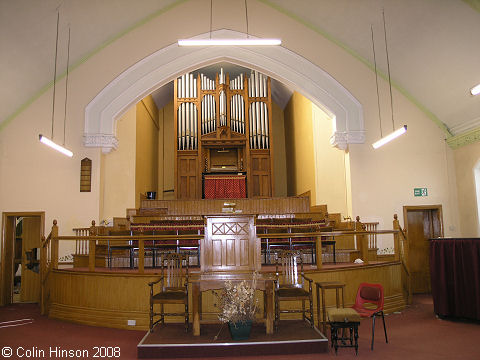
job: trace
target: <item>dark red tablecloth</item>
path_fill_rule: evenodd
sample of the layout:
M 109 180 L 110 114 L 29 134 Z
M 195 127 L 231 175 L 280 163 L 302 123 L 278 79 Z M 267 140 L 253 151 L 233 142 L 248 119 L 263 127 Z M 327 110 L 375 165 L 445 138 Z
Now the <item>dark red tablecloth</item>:
M 243 175 L 214 175 L 212 176 L 205 176 L 204 181 L 204 193 L 205 199 L 215 199 L 246 198 L 246 177 Z
M 480 238 L 439 238 L 441 239 L 430 239 L 430 265 L 432 292 L 435 313 L 442 316 L 448 316 L 480 320 Z

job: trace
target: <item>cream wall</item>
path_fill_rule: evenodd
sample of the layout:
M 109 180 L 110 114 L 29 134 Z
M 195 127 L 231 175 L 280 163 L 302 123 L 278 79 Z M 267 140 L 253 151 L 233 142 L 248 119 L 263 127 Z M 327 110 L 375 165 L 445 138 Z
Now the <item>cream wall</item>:
M 145 195 L 147 191 L 157 191 L 158 185 L 158 167 L 159 163 L 158 159 L 159 137 L 158 110 L 151 96 L 147 96 L 136 105 L 136 146 L 135 179 L 135 208 L 140 208 L 140 198 Z
M 80 72 L 73 72 L 69 79 L 68 106 L 67 110 L 65 146 L 74 152 L 73 158 L 69 158 L 51 149 L 39 142 L 39 133 L 51 138 L 53 89 L 47 91 L 23 111 L 0 131 L 0 212 L 45 211 L 45 226 L 46 236 L 50 233 L 53 220 L 57 220 L 61 235 L 72 235 L 75 227 L 90 226 L 92 219 L 99 223 L 99 206 L 100 168 L 101 150 L 83 147 L 83 121 L 78 119 L 78 114 L 83 114 L 85 102 L 89 96 L 82 93 L 83 89 L 82 82 L 83 78 Z M 63 144 L 63 115 L 64 95 L 57 91 L 53 141 Z M 80 192 L 80 174 L 81 160 L 86 157 L 92 160 L 92 192 Z M 75 245 L 61 242 L 60 247 L 61 255 L 65 254 L 63 249 L 69 248 L 74 249 Z M 66 82 L 58 81 L 57 88 L 64 88 Z
M 457 177 L 457 184 L 460 222 L 461 236 L 468 237 L 479 237 L 480 233 L 478 215 L 478 194 L 476 189 L 480 184 L 476 184 L 474 171 L 480 167 L 480 141 L 457 149 L 454 152 L 456 177 Z
M 53 218 L 58 218 L 61 233 L 69 233 L 71 228 L 88 225 L 92 219 L 100 220 L 100 149 L 85 148 L 83 142 L 85 107 L 103 89 L 127 69 L 156 51 L 176 42 L 177 38 L 186 38 L 210 31 L 208 1 L 190 1 L 182 2 L 123 35 L 83 62 L 70 73 L 68 110 L 67 145 L 75 154 L 71 160 L 44 148 L 38 141 L 38 133 L 43 132 L 48 134 L 51 124 L 52 91 L 47 91 L 18 114 L 0 133 L 0 211 L 45 210 L 48 230 Z M 439 204 L 443 206 L 445 235 L 454 236 L 459 234 L 455 171 L 449 162 L 452 157 L 451 150 L 445 146 L 444 135 L 425 113 L 394 89 L 394 109 L 397 126 L 408 124 L 408 133 L 380 150 L 374 151 L 369 144 L 379 137 L 377 104 L 374 73 L 360 61 L 341 48 L 310 28 L 260 2 L 250 2 L 249 7 L 249 34 L 259 37 L 277 37 L 282 39 L 282 46 L 307 59 L 328 73 L 348 90 L 363 106 L 366 134 L 366 143 L 349 147 L 352 194 L 352 216 L 360 215 L 363 220 L 378 220 L 383 228 L 391 228 L 393 214 L 398 213 L 403 224 L 402 209 L 404 205 Z M 242 32 L 246 31 L 244 20 L 231 14 L 244 10 L 241 2 L 230 0 L 216 1 L 212 30 L 224 28 Z M 80 160 L 85 157 L 92 159 L 93 166 L 92 193 L 79 193 Z M 388 83 L 380 79 L 381 104 L 385 130 L 389 125 Z M 297 188 L 310 186 L 313 182 L 310 170 L 313 166 L 313 153 L 306 158 L 305 172 L 301 179 L 295 179 Z M 413 187 L 428 187 L 428 198 L 413 198 Z M 63 128 L 59 118 L 55 127 L 55 138 L 61 138 Z M 132 99 L 132 103 L 126 103 L 123 112 L 116 115 L 118 120 L 138 99 Z M 169 190 L 171 180 L 164 175 L 164 188 Z M 185 71 L 190 70 L 203 64 L 185 64 Z M 165 147 L 165 156 L 173 156 L 173 148 Z M 319 101 L 304 92 L 304 96 L 320 106 Z M 177 26 L 177 18 L 187 19 L 181 28 Z M 63 104 L 62 94 L 57 94 L 57 104 Z M 122 141 L 112 155 L 124 146 Z M 64 86 L 64 81 L 58 81 L 58 87 Z M 285 130 L 288 135 L 286 117 Z M 303 84 L 289 84 L 299 87 Z
M 118 149 L 108 154 L 102 155 L 102 174 L 104 174 L 102 181 L 102 193 L 103 211 L 100 216 L 100 220 L 112 221 L 113 217 L 125 217 L 127 208 L 135 208 L 136 204 L 136 187 L 135 182 L 136 154 L 137 108 L 132 106 L 117 122 L 117 135 L 120 140 L 120 145 Z

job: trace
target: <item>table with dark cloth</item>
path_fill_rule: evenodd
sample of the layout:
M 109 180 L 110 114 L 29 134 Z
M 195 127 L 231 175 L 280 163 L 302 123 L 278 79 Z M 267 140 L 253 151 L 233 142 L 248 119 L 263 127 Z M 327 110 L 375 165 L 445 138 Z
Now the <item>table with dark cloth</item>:
M 436 239 L 430 239 L 430 266 L 432 293 L 434 304 L 434 310 L 436 314 L 441 316 L 473 319 L 480 320 L 480 238 L 438 238 Z
M 205 175 L 204 180 L 204 195 L 205 199 L 223 199 L 242 198 L 246 198 L 246 175 Z

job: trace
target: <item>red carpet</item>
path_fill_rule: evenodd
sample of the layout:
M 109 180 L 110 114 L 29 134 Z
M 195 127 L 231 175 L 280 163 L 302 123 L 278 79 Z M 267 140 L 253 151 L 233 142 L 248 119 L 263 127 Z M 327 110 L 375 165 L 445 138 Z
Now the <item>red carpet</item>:
M 480 359 L 480 323 L 457 320 L 441 320 L 436 318 L 433 312 L 433 303 L 430 296 L 418 295 L 414 297 L 414 303 L 400 314 L 393 314 L 386 317 L 389 344 L 385 343 L 381 321 L 377 322 L 374 352 L 370 350 L 371 320 L 362 320 L 359 330 L 359 353 L 356 357 L 352 348 L 340 348 L 337 357 L 332 349 L 328 354 L 314 354 L 237 357 L 231 357 L 227 359 L 298 360 L 309 360 L 325 358 L 360 359 L 399 359 L 403 360 L 458 359 Z M 136 359 L 137 345 L 146 333 L 141 331 L 121 330 L 86 326 L 50 319 L 40 315 L 38 306 L 31 304 L 17 304 L 0 308 L 0 322 L 29 318 L 33 319 L 33 323 L 24 325 L 0 328 L 0 351 L 9 351 L 4 348 L 11 347 L 14 354 L 10 359 L 26 358 L 31 359 L 93 359 L 95 354 L 108 356 L 102 358 L 114 359 L 119 354 L 121 359 Z M 55 352 L 49 353 L 50 348 L 54 350 L 77 351 L 72 357 L 66 356 L 55 357 Z M 7 323 L 0 326 L 10 325 L 16 323 Z M 0 355 L 0 360 L 7 357 Z M 18 350 L 20 356 L 15 355 Z

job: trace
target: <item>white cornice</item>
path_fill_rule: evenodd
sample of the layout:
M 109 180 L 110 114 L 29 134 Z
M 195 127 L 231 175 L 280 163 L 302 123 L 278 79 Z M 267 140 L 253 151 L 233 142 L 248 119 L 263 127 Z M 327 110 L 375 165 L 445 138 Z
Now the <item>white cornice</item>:
M 84 145 L 87 147 L 98 147 L 102 148 L 102 153 L 108 153 L 112 150 L 117 149 L 118 145 L 118 139 L 114 135 L 110 134 L 84 134 Z

